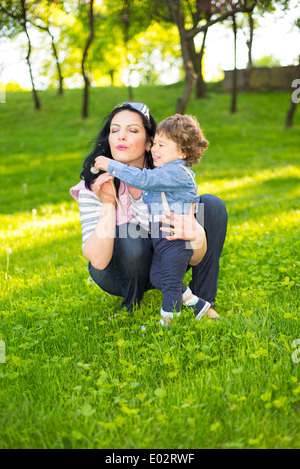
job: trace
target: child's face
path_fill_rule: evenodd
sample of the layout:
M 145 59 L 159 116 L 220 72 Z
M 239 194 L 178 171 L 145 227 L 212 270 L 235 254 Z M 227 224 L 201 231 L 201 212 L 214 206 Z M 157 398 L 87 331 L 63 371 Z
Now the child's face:
M 177 159 L 185 159 L 185 155 L 180 151 L 176 142 L 162 134 L 156 134 L 154 140 L 153 147 L 152 145 L 151 151 L 153 158 L 155 167 L 160 167 Z

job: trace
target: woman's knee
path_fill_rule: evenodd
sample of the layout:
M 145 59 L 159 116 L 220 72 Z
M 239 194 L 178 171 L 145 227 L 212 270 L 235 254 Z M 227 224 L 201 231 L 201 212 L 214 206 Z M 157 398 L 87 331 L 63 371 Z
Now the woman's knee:
M 213 222 L 218 224 L 219 227 L 227 228 L 228 215 L 225 203 L 218 197 L 214 195 L 210 194 L 205 194 L 200 196 L 200 204 L 203 204 L 204 209 L 203 211 L 199 210 L 198 213 L 203 215 L 204 227 L 206 224 L 205 220 L 208 219 Z M 201 225 L 201 221 L 199 220 L 199 221 Z M 198 215 L 197 218 L 198 220 Z

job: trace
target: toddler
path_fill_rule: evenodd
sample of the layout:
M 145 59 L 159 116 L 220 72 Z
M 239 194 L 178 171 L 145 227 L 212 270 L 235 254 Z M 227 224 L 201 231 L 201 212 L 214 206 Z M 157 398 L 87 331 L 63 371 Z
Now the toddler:
M 210 307 L 210 303 L 194 295 L 188 287 L 183 284 L 184 276 L 193 251 L 189 243 L 181 239 L 167 240 L 165 234 L 160 229 L 162 225 L 160 221 L 163 211 L 171 211 L 181 214 L 188 214 L 192 204 L 198 205 L 199 201 L 198 191 L 194 173 L 188 168 L 199 162 L 208 144 L 196 118 L 188 115 L 175 114 L 161 122 L 157 127 L 152 149 L 151 148 L 155 169 L 139 169 L 102 156 L 96 158 L 94 168 L 105 170 L 128 185 L 140 189 L 144 190 L 143 199 L 148 205 L 151 223 L 151 235 L 154 253 L 150 273 L 150 280 L 153 286 L 161 291 L 163 295 L 161 310 L 162 319 L 161 325 L 173 318 L 174 312 L 179 317 L 183 300 L 193 310 L 197 320 L 201 319 Z

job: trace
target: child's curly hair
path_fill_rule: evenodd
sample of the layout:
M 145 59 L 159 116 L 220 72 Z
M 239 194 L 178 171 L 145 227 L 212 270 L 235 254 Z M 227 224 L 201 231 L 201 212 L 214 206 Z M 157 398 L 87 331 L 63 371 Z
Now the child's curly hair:
M 199 162 L 206 148 L 208 147 L 209 143 L 206 139 L 200 126 L 197 120 L 194 116 L 188 115 L 175 114 L 175 115 L 167 118 L 158 125 L 156 130 L 156 134 L 162 134 L 176 143 L 180 151 L 186 156 L 185 161 L 189 167 Z

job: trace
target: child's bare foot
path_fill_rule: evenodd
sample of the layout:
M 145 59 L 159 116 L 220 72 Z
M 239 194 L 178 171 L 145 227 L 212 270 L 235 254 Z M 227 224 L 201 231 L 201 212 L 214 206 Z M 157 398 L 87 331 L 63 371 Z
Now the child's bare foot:
M 212 319 L 220 319 L 220 317 L 218 313 L 212 308 L 210 308 L 206 311 L 205 315 Z
M 162 318 L 157 322 L 159 322 L 161 326 L 166 327 L 170 325 L 172 321 L 170 318 Z
M 169 318 L 163 318 L 163 320 L 165 323 L 166 324 L 171 324 L 171 319 Z
M 114 315 L 107 318 L 108 321 L 110 321 L 114 319 L 114 318 L 121 319 L 124 317 L 119 313 L 118 313 L 114 314 Z

